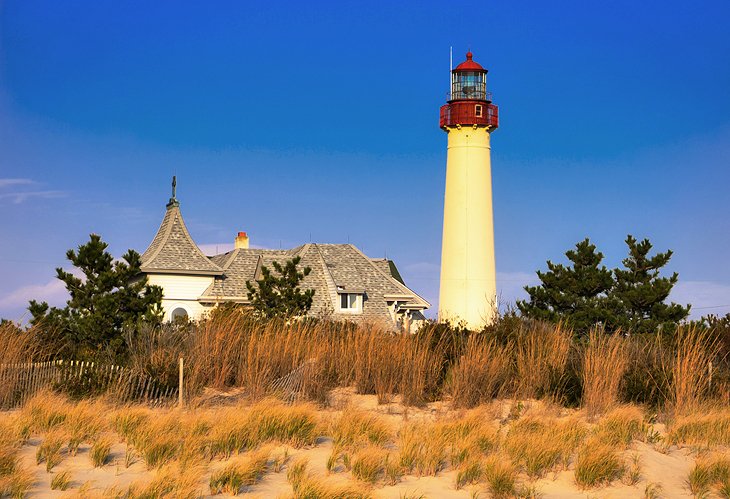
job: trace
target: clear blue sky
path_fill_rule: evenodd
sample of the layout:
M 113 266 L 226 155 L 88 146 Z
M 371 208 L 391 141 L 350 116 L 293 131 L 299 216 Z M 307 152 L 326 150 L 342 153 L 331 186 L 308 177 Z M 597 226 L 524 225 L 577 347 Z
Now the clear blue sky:
M 155 2 L 6 0 L 0 8 L 0 316 L 21 319 L 27 298 L 36 297 L 63 304 L 63 290 L 54 279 L 54 267 L 65 265 L 64 251 L 86 241 L 90 232 L 100 233 L 118 257 L 128 248 L 145 249 L 161 221 L 172 175 L 178 175 L 178 196 L 194 240 L 210 249 L 227 249 L 238 230 L 248 230 L 254 245 L 291 247 L 304 242 L 353 242 L 372 257 L 394 258 L 409 284 L 437 306 L 446 137 L 438 127 L 438 110 L 447 93 L 449 46 L 459 63 L 468 47 L 489 71 L 489 86 L 500 109 L 501 126 L 492 139 L 498 285 L 509 302 L 548 260 L 563 261 L 563 252 L 588 235 L 615 267 L 624 255 L 626 234 L 650 238 L 658 248 L 675 250 L 669 269 L 681 273 L 675 299 L 694 303 L 697 313 L 730 313 L 729 215 L 730 146 L 730 4 L 725 0 L 700 2 L 417 2 L 388 5 L 384 2 Z

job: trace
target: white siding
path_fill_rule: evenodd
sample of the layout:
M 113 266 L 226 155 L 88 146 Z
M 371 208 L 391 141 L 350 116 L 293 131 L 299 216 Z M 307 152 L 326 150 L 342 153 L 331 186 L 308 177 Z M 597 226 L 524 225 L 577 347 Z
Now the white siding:
M 213 282 L 215 278 L 208 276 L 185 276 L 165 274 L 148 274 L 148 280 L 150 285 L 155 285 L 160 286 L 163 290 L 163 297 L 162 304 L 165 314 L 165 320 L 170 320 L 170 314 L 176 307 L 184 308 L 187 312 L 190 319 L 200 319 L 210 308 L 199 303 L 198 299 L 203 293 Z

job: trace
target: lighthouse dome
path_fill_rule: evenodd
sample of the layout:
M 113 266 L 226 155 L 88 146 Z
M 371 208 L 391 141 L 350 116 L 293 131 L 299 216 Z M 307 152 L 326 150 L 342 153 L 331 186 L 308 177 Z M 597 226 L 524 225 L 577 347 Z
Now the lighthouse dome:
M 473 54 L 469 51 L 466 55 L 466 60 L 455 67 L 453 71 L 455 72 L 470 71 L 478 71 L 487 72 L 487 70 L 482 67 L 479 63 L 473 61 Z

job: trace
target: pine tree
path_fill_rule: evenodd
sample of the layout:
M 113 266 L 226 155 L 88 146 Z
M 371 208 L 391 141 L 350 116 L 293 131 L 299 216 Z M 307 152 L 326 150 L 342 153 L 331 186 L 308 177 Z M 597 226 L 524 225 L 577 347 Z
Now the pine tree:
M 274 260 L 273 267 L 280 276 L 275 276 L 266 266 L 262 266 L 262 278 L 256 281 L 257 287 L 249 281 L 245 282 L 248 289 L 248 297 L 255 311 L 266 319 L 275 317 L 290 318 L 305 315 L 311 307 L 315 291 L 311 289 L 302 291 L 299 287 L 300 282 L 312 271 L 310 267 L 303 268 L 301 272 L 297 270 L 297 266 L 300 262 L 301 258 L 297 256 L 291 260 L 287 261 L 283 266 Z
M 125 330 L 136 330 L 143 321 L 159 321 L 161 317 L 162 288 L 148 284 L 146 277 L 140 276 L 141 256 L 131 249 L 123 256 L 121 261 L 117 261 L 106 251 L 108 246 L 98 235 L 92 234 L 86 244 L 79 246 L 77 251 L 69 250 L 66 255 L 68 259 L 84 277 L 78 277 L 73 273 L 56 268 L 57 278 L 63 281 L 71 297 L 64 308 L 49 307 L 48 303 L 31 301 L 28 308 L 32 316 L 31 325 L 41 324 L 48 330 L 60 336 L 73 354 L 80 358 L 92 358 L 102 352 L 117 358 L 125 356 L 125 346 L 123 335 Z
M 659 329 L 673 330 L 679 322 L 689 316 L 690 304 L 685 307 L 675 303 L 665 303 L 673 287 L 678 282 L 678 273 L 674 273 L 669 277 L 660 277 L 660 270 L 670 261 L 672 254 L 671 250 L 648 257 L 653 246 L 648 239 L 638 242 L 632 235 L 628 235 L 625 241 L 629 251 L 628 257 L 622 261 L 624 269 L 614 269 L 615 284 L 611 294 L 614 303 L 618 308 L 615 315 L 616 326 L 638 333 L 653 332 Z
M 601 265 L 604 255 L 596 250 L 596 246 L 588 238 L 576 244 L 575 249 L 567 251 L 565 255 L 572 264 L 568 266 L 547 261 L 548 271 L 536 271 L 541 283 L 537 286 L 528 286 L 524 288 L 530 296 L 529 300 L 517 302 L 517 306 L 523 315 L 532 318 L 556 322 L 562 320 L 577 332 L 584 332 L 597 323 L 606 323 L 611 317 L 611 308 L 609 304 L 608 293 L 613 285 L 612 271 Z

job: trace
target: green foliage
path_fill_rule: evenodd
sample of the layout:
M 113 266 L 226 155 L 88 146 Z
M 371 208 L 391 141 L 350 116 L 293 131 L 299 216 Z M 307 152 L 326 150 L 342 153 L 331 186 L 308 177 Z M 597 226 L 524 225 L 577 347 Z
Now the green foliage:
M 311 272 L 311 267 L 305 267 L 299 272 L 296 267 L 300 262 L 301 258 L 297 256 L 291 260 L 286 261 L 283 266 L 274 260 L 273 264 L 274 268 L 279 275 L 275 276 L 266 266 L 262 266 L 262 278 L 256 281 L 256 286 L 249 281 L 245 282 L 248 289 L 248 297 L 255 311 L 263 317 L 268 318 L 280 317 L 286 319 L 305 315 L 311 307 L 315 291 L 311 289 L 302 291 L 299 286 L 300 282 Z
M 121 261 L 114 261 L 112 255 L 106 251 L 108 245 L 95 233 L 86 244 L 79 246 L 77 251 L 69 250 L 66 256 L 77 270 L 77 274 L 56 268 L 57 278 L 64 282 L 71 297 L 64 308 L 49 307 L 48 303 L 32 300 L 28 308 L 32 316 L 31 325 L 42 325 L 45 330 L 53 332 L 60 337 L 68 351 L 80 358 L 92 357 L 99 352 L 104 352 L 115 358 L 123 357 L 127 353 L 123 334 L 125 330 L 136 331 L 143 322 L 159 322 L 161 315 L 162 288 L 148 284 L 146 277 L 141 276 L 141 256 L 131 249 L 123 256 Z M 84 277 L 76 277 L 79 272 Z
M 652 332 L 661 329 L 672 329 L 689 314 L 690 306 L 684 307 L 675 303 L 664 303 L 677 281 L 679 275 L 675 272 L 669 277 L 660 277 L 659 272 L 669 261 L 672 255 L 672 250 L 649 257 L 648 255 L 652 245 L 648 239 L 639 242 L 630 234 L 626 240 L 630 256 L 622 261 L 624 269 L 614 269 L 615 283 L 610 295 L 618 307 L 617 312 L 612 319 L 614 326 L 640 333 Z
M 629 234 L 626 240 L 629 256 L 622 261 L 623 267 L 610 270 L 601 264 L 604 256 L 587 238 L 576 244 L 575 250 L 569 250 L 566 255 L 572 265 L 556 264 L 548 260 L 546 272 L 537 271 L 541 284 L 537 286 L 525 286 L 530 299 L 516 302 L 519 309 L 525 317 L 554 322 L 562 321 L 579 333 L 586 333 L 593 325 L 600 324 L 610 331 L 620 329 L 640 333 L 654 332 L 658 330 L 671 331 L 689 314 L 689 307 L 665 302 L 678 278 L 678 274 L 674 273 L 669 277 L 662 277 L 660 273 L 672 256 L 672 250 L 649 257 L 652 245 L 647 238 L 639 242 Z
M 577 331 L 586 331 L 596 323 L 605 323 L 610 317 L 611 311 L 606 298 L 613 285 L 612 272 L 601 264 L 604 256 L 587 238 L 576 244 L 575 250 L 569 250 L 565 254 L 573 265 L 567 266 L 547 261 L 548 272 L 536 271 L 542 284 L 538 286 L 526 286 L 525 289 L 531 298 L 526 301 L 518 301 L 517 305 L 522 314 L 531 318 L 556 322 L 563 320 L 570 327 Z

